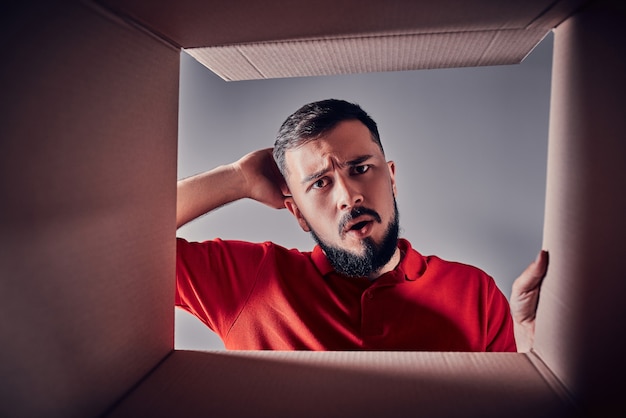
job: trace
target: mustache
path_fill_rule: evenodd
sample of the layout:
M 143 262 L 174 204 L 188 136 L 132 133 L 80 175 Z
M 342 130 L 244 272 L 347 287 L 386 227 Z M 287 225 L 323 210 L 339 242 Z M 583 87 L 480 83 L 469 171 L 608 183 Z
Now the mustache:
M 381 223 L 382 221 L 380 216 L 375 210 L 365 207 L 360 206 L 354 208 L 349 212 L 344 215 L 340 221 L 338 230 L 340 235 L 343 233 L 345 227 L 349 222 L 358 217 L 364 215 L 369 215 L 373 217 L 376 222 Z

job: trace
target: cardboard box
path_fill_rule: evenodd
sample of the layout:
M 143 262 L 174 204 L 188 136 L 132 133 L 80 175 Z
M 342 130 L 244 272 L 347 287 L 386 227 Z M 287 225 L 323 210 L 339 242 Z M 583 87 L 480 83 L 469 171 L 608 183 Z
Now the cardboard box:
M 0 154 L 2 316 L 0 415 L 9 417 L 170 416 L 457 416 L 605 416 L 610 411 L 623 415 L 626 409 L 619 396 L 626 344 L 621 318 L 626 317 L 622 296 L 626 290 L 622 266 L 626 228 L 626 125 L 622 103 L 626 93 L 626 49 L 623 44 L 625 8 L 616 1 L 553 1 L 506 2 L 449 0 L 434 2 L 319 1 L 315 3 L 166 1 L 71 0 L 54 3 L 31 1 L 13 7 L 2 18 Z M 551 251 L 550 270 L 541 294 L 534 350 L 523 354 L 385 352 L 194 352 L 173 350 L 174 251 L 178 76 L 180 48 L 185 48 L 226 79 L 517 63 L 553 28 L 555 41 L 544 246 Z M 355 54 L 314 55 L 340 49 Z

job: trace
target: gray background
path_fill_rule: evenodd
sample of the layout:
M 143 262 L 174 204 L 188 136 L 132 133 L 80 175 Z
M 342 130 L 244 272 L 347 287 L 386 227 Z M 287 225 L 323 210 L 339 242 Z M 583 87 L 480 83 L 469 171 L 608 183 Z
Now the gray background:
M 550 85 L 553 37 L 550 33 L 520 65 L 412 71 L 251 81 L 225 82 L 185 53 L 181 56 L 178 177 L 183 178 L 235 160 L 249 151 L 272 146 L 276 132 L 285 117 L 305 103 L 333 97 L 359 103 L 378 123 L 387 159 L 395 161 L 401 233 L 419 252 L 474 265 L 492 275 L 505 295 L 510 295 L 512 281 L 534 259 L 541 248 L 544 210 Z M 311 249 L 314 243 L 286 210 L 274 210 L 252 201 L 238 201 L 190 223 L 178 230 L 178 236 L 199 241 L 217 237 L 260 242 L 270 240 L 290 248 Z M 210 330 L 186 312 L 176 308 L 175 349 L 223 349 L 223 344 Z

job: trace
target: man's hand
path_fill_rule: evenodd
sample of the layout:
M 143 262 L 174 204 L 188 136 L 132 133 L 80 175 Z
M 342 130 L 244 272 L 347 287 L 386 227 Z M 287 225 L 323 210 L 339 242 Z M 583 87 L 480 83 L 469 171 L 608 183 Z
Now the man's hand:
M 527 352 L 532 348 L 534 340 L 536 311 L 538 305 L 541 283 L 546 274 L 548 265 L 549 255 L 547 251 L 542 250 L 535 261 L 528 266 L 525 270 L 514 282 L 512 286 L 512 292 L 510 300 L 511 311 L 514 323 L 514 331 L 518 352 Z
M 246 185 L 246 197 L 256 200 L 268 206 L 279 209 L 284 208 L 284 199 L 289 193 L 287 186 L 283 177 L 275 163 L 272 154 L 272 148 L 267 148 L 249 153 L 233 164 L 236 169 L 242 174 Z

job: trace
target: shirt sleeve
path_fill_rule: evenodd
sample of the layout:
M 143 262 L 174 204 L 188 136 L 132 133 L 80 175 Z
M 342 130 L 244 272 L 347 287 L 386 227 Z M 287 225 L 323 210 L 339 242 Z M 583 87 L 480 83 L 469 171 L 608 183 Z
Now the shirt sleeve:
M 218 239 L 202 242 L 189 242 L 181 238 L 177 238 L 176 267 L 176 306 L 186 310 L 197 317 L 220 336 L 226 335 L 245 304 L 254 287 L 258 274 L 258 268 L 267 253 L 268 245 L 236 241 L 225 241 Z
M 493 352 L 516 352 L 517 348 L 514 336 L 513 322 L 508 301 L 504 295 L 499 289 L 493 280 L 490 280 L 489 291 L 487 335 L 488 342 L 486 351 Z

